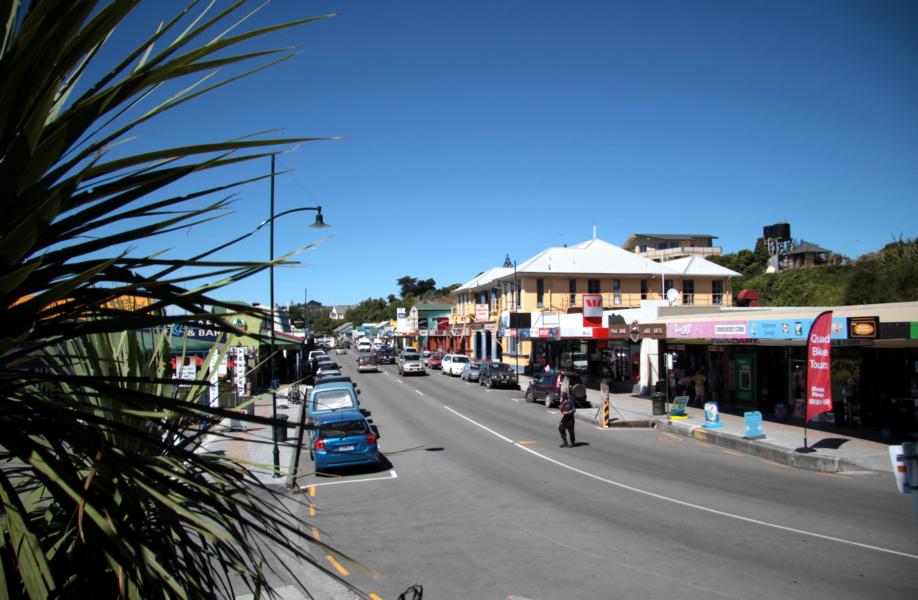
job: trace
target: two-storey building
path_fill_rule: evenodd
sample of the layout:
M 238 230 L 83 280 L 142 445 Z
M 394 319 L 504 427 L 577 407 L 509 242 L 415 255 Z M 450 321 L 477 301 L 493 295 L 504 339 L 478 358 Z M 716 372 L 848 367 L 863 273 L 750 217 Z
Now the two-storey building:
M 524 370 L 551 368 L 577 368 L 597 377 L 607 367 L 622 381 L 633 378 L 638 370 L 639 345 L 620 325 L 633 323 L 635 311 L 648 301 L 714 306 L 732 303 L 730 279 L 738 274 L 697 256 L 658 263 L 599 239 L 595 238 L 576 245 L 548 248 L 514 268 L 500 267 L 486 271 L 453 292 L 457 300 L 451 320 L 453 325 L 469 326 L 467 347 L 474 358 L 498 359 Z

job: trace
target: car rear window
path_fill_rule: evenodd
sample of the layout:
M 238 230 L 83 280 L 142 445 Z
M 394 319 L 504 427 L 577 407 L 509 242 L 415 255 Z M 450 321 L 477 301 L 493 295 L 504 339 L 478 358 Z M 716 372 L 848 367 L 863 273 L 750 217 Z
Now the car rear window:
M 498 371 L 512 371 L 511 366 L 503 363 L 499 363 L 497 364 L 492 364 L 490 367 L 491 370 Z
M 403 355 L 403 359 L 406 360 L 420 360 L 420 355 L 415 353 L 406 353 L 404 354 Z
M 368 428 L 366 422 L 361 420 L 345 421 L 327 425 L 320 426 L 318 437 L 324 439 L 338 438 L 364 434 L 368 433 Z
M 354 407 L 351 394 L 345 389 L 330 390 L 315 392 L 313 402 L 313 410 L 335 410 Z
M 470 359 L 468 357 L 464 356 L 457 356 L 453 357 L 453 362 L 466 363 L 468 363 Z

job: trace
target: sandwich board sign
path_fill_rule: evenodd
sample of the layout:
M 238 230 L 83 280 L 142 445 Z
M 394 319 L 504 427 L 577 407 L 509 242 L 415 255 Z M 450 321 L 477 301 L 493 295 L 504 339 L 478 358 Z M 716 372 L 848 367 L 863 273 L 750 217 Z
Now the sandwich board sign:
M 675 396 L 673 399 L 670 415 L 670 419 L 684 419 L 688 417 L 685 413 L 685 408 L 689 400 L 689 396 Z

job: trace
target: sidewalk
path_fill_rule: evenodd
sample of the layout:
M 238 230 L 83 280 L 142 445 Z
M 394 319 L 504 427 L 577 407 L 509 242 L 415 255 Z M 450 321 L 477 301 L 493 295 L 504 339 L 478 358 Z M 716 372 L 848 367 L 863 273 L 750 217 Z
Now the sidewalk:
M 844 435 L 839 433 L 807 429 L 808 446 L 816 451 L 809 453 L 797 452 L 803 445 L 804 432 L 802 426 L 764 421 L 762 428 L 765 438 L 758 440 L 745 440 L 745 425 L 743 416 L 720 413 L 721 428 L 704 429 L 705 418 L 703 409 L 686 407 L 686 419 L 672 420 L 666 415 L 653 415 L 652 398 L 627 394 L 610 394 L 612 427 L 622 426 L 623 422 L 646 422 L 665 432 L 681 435 L 797 468 L 826 472 L 855 471 L 867 470 L 892 472 L 887 444 Z M 599 425 L 602 415 L 597 409 L 601 404 L 599 390 L 587 389 L 587 397 L 594 408 L 577 409 L 576 419 Z M 530 377 L 520 375 L 520 390 L 525 392 Z

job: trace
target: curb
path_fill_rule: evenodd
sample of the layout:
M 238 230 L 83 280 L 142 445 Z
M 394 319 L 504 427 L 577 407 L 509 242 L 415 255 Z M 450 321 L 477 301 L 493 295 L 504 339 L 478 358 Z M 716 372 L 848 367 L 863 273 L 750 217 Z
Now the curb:
M 660 419 L 657 427 L 660 431 L 680 435 L 768 460 L 800 469 L 829 473 L 849 471 L 874 470 L 856 464 L 845 458 L 803 453 L 777 446 L 761 440 L 750 440 L 714 430 L 705 429 L 695 425 L 678 425 L 667 419 Z

